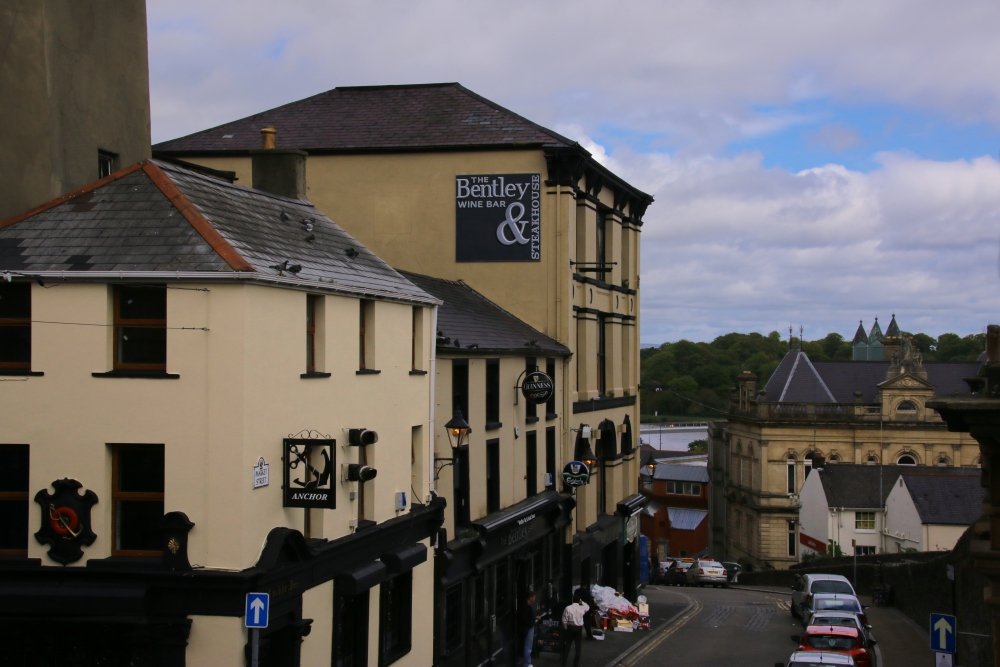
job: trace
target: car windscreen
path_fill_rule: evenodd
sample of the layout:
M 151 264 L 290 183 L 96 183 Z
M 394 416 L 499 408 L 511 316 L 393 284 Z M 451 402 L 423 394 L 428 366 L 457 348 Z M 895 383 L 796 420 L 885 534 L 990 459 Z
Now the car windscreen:
M 824 663 L 812 661 L 796 661 L 788 664 L 788 667 L 830 667 L 830 663 Z M 847 664 L 846 662 L 841 664 Z
M 854 595 L 854 592 L 849 584 L 845 582 L 833 580 L 821 580 L 813 582 L 810 591 L 814 594 L 841 594 Z
M 824 650 L 850 650 L 856 647 L 857 641 L 855 638 L 851 637 L 832 635 L 811 635 L 806 638 L 808 643 L 812 648 Z
M 857 627 L 857 621 L 853 618 L 829 617 L 821 617 L 817 618 L 813 617 L 813 625 L 822 625 L 850 627 Z
M 861 609 L 856 600 L 848 598 L 821 598 L 815 600 L 815 610 L 837 610 L 853 612 L 861 612 Z

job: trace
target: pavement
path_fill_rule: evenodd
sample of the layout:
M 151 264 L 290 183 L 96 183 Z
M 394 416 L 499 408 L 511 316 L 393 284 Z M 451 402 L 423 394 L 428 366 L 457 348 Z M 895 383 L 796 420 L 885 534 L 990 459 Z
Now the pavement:
M 758 589 L 746 587 L 724 589 L 648 586 L 642 591 L 650 603 L 652 626 L 650 630 L 631 633 L 608 632 L 604 642 L 584 640 L 581 667 L 772 667 L 777 663 L 785 663 L 796 646 L 790 636 L 802 634 L 802 624 L 790 615 L 789 606 L 790 593 L 769 588 Z M 894 608 L 870 607 L 869 614 L 877 644 L 876 651 L 877 667 L 934 667 L 933 653 L 929 650 L 926 632 Z M 557 667 L 560 657 L 557 653 L 541 653 L 534 661 L 535 667 Z

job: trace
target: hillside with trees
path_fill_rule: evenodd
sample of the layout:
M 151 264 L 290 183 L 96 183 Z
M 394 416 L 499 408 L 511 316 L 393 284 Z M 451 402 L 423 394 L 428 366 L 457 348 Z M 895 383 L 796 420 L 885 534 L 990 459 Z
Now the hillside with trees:
M 728 333 L 708 343 L 683 340 L 641 350 L 642 410 L 644 417 L 658 413 L 660 417 L 718 418 L 728 407 L 728 401 L 738 375 L 748 369 L 758 376 L 759 387 L 765 384 L 789 349 L 789 342 L 775 330 L 766 336 L 758 333 Z M 902 333 L 911 337 L 926 361 L 961 361 L 974 360 L 983 352 L 985 341 L 983 333 L 961 337 L 951 332 L 935 338 L 924 334 Z M 851 342 L 838 333 L 831 333 L 821 339 L 803 342 L 802 347 L 812 361 L 852 360 Z M 798 345 L 798 338 L 792 338 L 793 343 Z

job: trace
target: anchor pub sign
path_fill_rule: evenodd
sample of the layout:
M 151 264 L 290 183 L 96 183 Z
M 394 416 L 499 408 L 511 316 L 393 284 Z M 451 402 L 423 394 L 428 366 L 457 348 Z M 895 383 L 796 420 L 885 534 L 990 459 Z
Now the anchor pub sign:
M 332 472 L 335 466 L 335 440 L 327 437 L 291 437 L 283 440 L 283 507 L 330 509 L 335 509 L 336 501 Z

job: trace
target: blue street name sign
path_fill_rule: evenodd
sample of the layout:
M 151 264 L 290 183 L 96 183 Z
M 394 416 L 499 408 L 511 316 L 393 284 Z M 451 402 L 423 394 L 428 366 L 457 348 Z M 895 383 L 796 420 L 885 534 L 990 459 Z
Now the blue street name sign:
M 266 628 L 268 625 L 269 595 L 266 593 L 248 593 L 246 597 L 245 622 L 245 626 L 249 628 Z
M 931 613 L 930 618 L 930 646 L 933 651 L 952 654 L 956 652 L 957 621 L 955 616 Z

